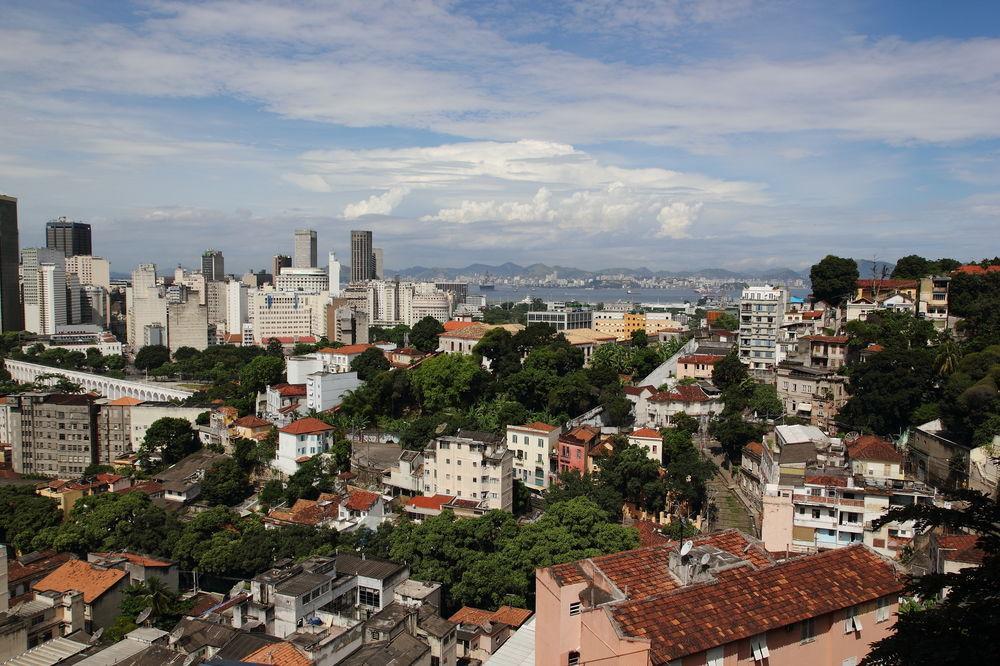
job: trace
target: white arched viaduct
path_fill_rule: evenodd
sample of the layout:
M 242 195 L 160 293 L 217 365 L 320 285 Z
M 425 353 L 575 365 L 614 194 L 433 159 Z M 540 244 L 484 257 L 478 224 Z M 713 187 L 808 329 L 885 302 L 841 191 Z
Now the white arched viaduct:
M 58 375 L 89 390 L 100 394 L 109 399 L 129 397 L 152 402 L 164 402 L 174 400 L 183 400 L 192 396 L 194 392 L 142 382 L 118 379 L 95 374 L 63 369 L 11 359 L 4 359 L 3 363 L 14 381 L 21 383 L 34 383 L 41 375 Z M 47 383 L 55 383 L 54 379 Z

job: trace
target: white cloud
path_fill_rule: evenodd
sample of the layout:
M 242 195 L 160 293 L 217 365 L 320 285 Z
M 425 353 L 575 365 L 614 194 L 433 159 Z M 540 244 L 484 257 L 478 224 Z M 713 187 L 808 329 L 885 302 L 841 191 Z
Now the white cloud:
M 299 187 L 307 191 L 324 193 L 332 191 L 332 187 L 321 175 L 312 174 L 286 173 L 282 175 L 282 179 Z
M 366 215 L 388 215 L 399 205 L 409 192 L 409 188 L 401 187 L 394 187 L 379 195 L 373 195 L 362 201 L 350 204 L 344 208 L 343 215 L 346 219 L 354 219 Z
M 688 237 L 688 230 L 697 218 L 703 206 L 701 202 L 692 204 L 680 202 L 674 202 L 662 208 L 657 215 L 657 220 L 661 226 L 657 236 L 679 239 Z

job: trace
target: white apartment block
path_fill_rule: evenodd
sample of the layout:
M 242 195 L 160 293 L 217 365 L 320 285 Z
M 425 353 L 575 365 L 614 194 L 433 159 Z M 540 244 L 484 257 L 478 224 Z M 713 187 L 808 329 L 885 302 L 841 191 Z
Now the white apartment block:
M 233 280 L 226 283 L 226 332 L 232 334 L 242 333 L 243 325 L 248 323 L 248 287 L 240 281 Z
M 178 291 L 178 300 L 167 303 L 167 336 L 168 346 L 172 355 L 181 347 L 190 347 L 200 351 L 208 347 L 208 308 L 199 302 L 198 294 L 182 287 Z
M 440 437 L 432 441 L 424 452 L 424 474 L 423 495 L 428 496 L 442 494 L 456 497 L 460 500 L 469 500 L 478 502 L 480 508 L 487 510 L 497 509 L 511 512 L 513 507 L 513 454 L 503 443 L 493 436 L 482 433 L 460 433 L 455 436 Z
M 274 337 L 324 336 L 326 332 L 326 306 L 330 296 L 325 292 L 314 294 L 304 294 L 266 289 L 262 289 L 252 294 L 249 300 L 249 317 L 254 326 L 254 342 L 261 345 L 262 340 Z
M 25 330 L 42 335 L 50 335 L 56 333 L 57 327 L 67 324 L 67 297 L 65 263 L 65 257 L 61 251 L 44 248 L 26 248 L 21 251 L 21 265 L 23 280 L 23 301 Z
M 328 410 L 340 405 L 344 397 L 348 392 L 358 389 L 363 383 L 358 377 L 356 372 L 340 372 L 319 371 L 309 374 L 306 378 L 306 405 L 308 409 L 320 412 Z
M 132 273 L 132 285 L 126 289 L 126 316 L 128 345 L 136 352 L 147 343 L 147 332 L 158 330 L 165 332 L 167 320 L 167 306 L 163 291 L 157 284 L 156 266 L 152 264 L 141 264 Z M 158 345 L 164 343 L 157 340 Z
M 111 288 L 110 279 L 110 262 L 105 258 L 87 255 L 76 255 L 65 259 L 67 273 L 76 275 L 81 285 L 89 285 L 102 287 L 109 292 Z
M 549 487 L 551 475 L 551 456 L 554 452 L 561 432 L 561 427 L 538 422 L 534 422 L 526 425 L 516 426 L 508 426 L 506 432 L 506 442 L 508 450 L 513 454 L 513 469 L 514 477 L 523 482 L 531 491 L 542 492 Z
M 739 342 L 740 360 L 757 374 L 770 374 L 782 359 L 778 342 L 789 295 L 785 288 L 764 285 L 748 287 L 741 293 Z
M 280 275 L 274 277 L 274 288 L 279 291 L 307 293 L 313 294 L 328 291 L 330 281 L 327 269 L 311 267 L 313 268 L 283 268 Z
M 453 306 L 453 297 L 451 293 L 439 289 L 432 283 L 420 283 L 374 280 L 367 283 L 367 311 L 372 325 L 392 326 L 398 324 L 413 325 L 425 317 L 430 316 L 442 322 L 449 321 Z

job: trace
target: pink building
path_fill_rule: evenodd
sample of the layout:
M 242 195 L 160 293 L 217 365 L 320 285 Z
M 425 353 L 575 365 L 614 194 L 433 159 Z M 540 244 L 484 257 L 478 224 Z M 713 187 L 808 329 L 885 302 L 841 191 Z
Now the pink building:
M 890 561 L 862 545 L 778 561 L 755 540 L 733 529 L 695 540 L 684 556 L 675 542 L 547 567 L 536 572 L 536 663 L 557 666 L 588 664 L 702 666 L 834 664 L 856 666 L 874 643 L 890 634 L 903 584 L 903 573 Z
M 598 429 L 588 426 L 579 426 L 562 435 L 558 439 L 556 455 L 558 474 L 571 470 L 577 471 L 581 475 L 588 471 L 588 458 L 593 448 L 599 444 L 600 434 Z
M 725 356 L 709 354 L 695 354 L 680 357 L 677 362 L 677 371 L 676 375 L 678 379 L 692 378 L 697 379 L 711 379 L 715 364 L 722 360 Z

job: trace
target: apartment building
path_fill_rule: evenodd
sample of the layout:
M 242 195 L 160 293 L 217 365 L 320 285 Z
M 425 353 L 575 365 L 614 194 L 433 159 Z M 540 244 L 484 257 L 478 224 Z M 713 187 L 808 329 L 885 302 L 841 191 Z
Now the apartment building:
M 553 470 L 551 466 L 552 457 L 556 449 L 561 431 L 561 427 L 539 422 L 534 422 L 521 426 L 511 425 L 506 428 L 506 446 L 513 455 L 513 463 L 514 477 L 526 485 L 529 490 L 541 492 L 549 487 Z
M 640 392 L 636 397 L 636 406 L 634 411 L 637 425 L 654 428 L 671 427 L 673 417 L 681 413 L 704 421 L 723 411 L 724 407 L 720 392 L 710 384 L 700 383 L 698 384 L 678 384 L 672 390 L 660 391 L 649 390 Z
M 334 428 L 319 419 L 307 417 L 295 421 L 279 430 L 277 456 L 272 464 L 278 470 L 290 476 L 298 470 L 300 464 L 317 455 L 322 455 L 328 452 L 334 437 Z
M 814 664 L 858 664 L 873 643 L 889 635 L 904 582 L 901 569 L 863 544 L 788 560 L 777 560 L 759 542 L 733 529 L 687 542 L 682 549 L 676 542 L 551 566 L 536 570 L 535 663 L 563 666 L 578 664 L 706 664 L 743 663 L 767 666 Z
M 134 352 L 145 346 L 152 344 L 165 344 L 165 335 L 163 340 L 150 339 L 150 333 L 154 333 L 157 329 L 165 334 L 167 321 L 167 305 L 163 290 L 158 284 L 155 264 L 141 264 L 132 273 L 131 285 L 126 290 L 126 319 L 128 344 Z
M 593 313 L 590 309 L 574 308 L 565 308 L 556 310 L 536 311 L 526 313 L 526 325 L 541 323 L 552 325 L 558 332 L 575 329 L 588 329 L 593 328 Z
M 371 280 L 366 285 L 367 297 L 366 310 L 372 325 L 389 326 L 404 324 L 411 327 L 422 319 L 429 316 L 443 322 L 450 320 L 455 298 L 451 292 L 437 288 L 434 283 L 416 282 L 401 282 L 397 280 Z
M 949 312 L 949 287 L 951 279 L 949 276 L 929 276 L 921 279 L 919 284 L 917 310 L 917 316 L 930 320 L 938 329 L 947 328 Z
M 330 278 L 326 268 L 311 267 L 313 268 L 284 268 L 279 275 L 275 276 L 273 282 L 276 290 L 286 292 L 314 293 L 325 292 L 329 290 Z
M 265 340 L 272 338 L 321 336 L 326 334 L 326 307 L 329 299 L 327 293 L 310 294 L 261 289 L 248 296 L 248 318 L 253 324 L 254 343 L 263 345 Z
M 764 285 L 747 287 L 742 291 L 739 313 L 740 317 L 739 342 L 740 359 L 758 376 L 765 376 L 773 372 L 778 363 L 782 360 L 778 343 L 788 300 L 788 293 L 785 288 Z
M 12 421 L 14 471 L 23 474 L 36 474 L 66 478 L 77 478 L 90 464 L 98 462 L 98 439 L 97 435 L 98 407 L 94 397 L 86 394 L 68 394 L 29 392 L 6 397 Z
M 801 338 L 798 345 L 799 354 L 806 358 L 806 363 L 809 367 L 836 370 L 845 365 L 849 336 L 815 335 L 809 335 Z
M 65 257 L 61 250 L 41 248 L 26 248 L 21 250 L 22 291 L 23 298 L 24 326 L 26 331 L 43 335 L 50 335 L 69 322 L 69 308 L 67 302 L 67 279 L 65 267 Z
M 677 361 L 677 368 L 676 375 L 678 380 L 687 379 L 700 379 L 711 380 L 715 364 L 725 358 L 723 355 L 709 354 L 693 354 L 679 357 Z
M 78 591 L 83 593 L 84 630 L 90 633 L 102 628 L 110 627 L 118 616 L 123 592 L 129 583 L 128 573 L 122 569 L 93 564 L 80 560 L 69 560 L 33 585 L 33 590 L 37 593 L 53 593 L 65 595 Z
M 514 453 L 507 448 L 501 439 L 491 434 L 467 431 L 460 431 L 457 435 L 435 438 L 424 451 L 424 473 L 423 494 L 427 496 L 440 494 L 451 495 L 464 500 L 473 500 L 483 512 L 495 509 L 511 512 L 513 507 L 513 465 Z
M 183 347 L 189 347 L 200 351 L 206 349 L 209 343 L 208 327 L 209 323 L 207 306 L 199 300 L 199 294 L 181 285 L 171 295 L 167 303 L 167 340 L 171 355 Z

